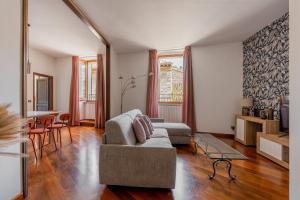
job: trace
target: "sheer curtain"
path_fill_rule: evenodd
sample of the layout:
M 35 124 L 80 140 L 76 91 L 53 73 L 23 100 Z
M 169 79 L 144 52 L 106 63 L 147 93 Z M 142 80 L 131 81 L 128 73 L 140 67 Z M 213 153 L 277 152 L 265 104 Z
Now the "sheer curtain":
M 97 57 L 97 69 L 96 88 L 96 93 L 95 112 L 95 127 L 98 128 L 104 128 L 105 122 L 105 102 L 104 81 L 104 77 L 103 60 L 102 55 L 98 54 Z
M 183 74 L 183 97 L 182 114 L 182 118 L 183 122 L 187 124 L 192 130 L 193 134 L 196 130 L 195 108 L 194 101 L 193 77 L 192 66 L 192 56 L 191 47 L 187 46 L 184 51 L 183 60 L 184 73 Z
M 77 56 L 73 56 L 72 59 L 72 74 L 71 78 L 70 95 L 69 111 L 71 114 L 71 123 L 73 126 L 76 125 L 80 125 L 80 121 L 79 102 L 79 57 Z
M 158 86 L 157 87 L 158 81 L 158 72 L 157 74 L 158 68 L 158 59 L 157 50 L 149 50 L 149 73 L 148 80 L 147 95 L 146 110 L 146 114 L 150 117 L 158 117 L 158 100 L 157 96 Z

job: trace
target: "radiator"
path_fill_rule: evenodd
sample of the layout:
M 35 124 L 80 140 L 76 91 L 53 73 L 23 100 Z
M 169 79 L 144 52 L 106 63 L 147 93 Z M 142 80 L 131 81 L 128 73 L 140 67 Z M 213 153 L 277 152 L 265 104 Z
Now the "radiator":
M 182 104 L 168 103 L 160 103 L 158 107 L 159 117 L 165 119 L 165 122 L 182 122 Z
M 95 119 L 95 102 L 93 101 L 81 101 L 79 105 L 80 109 L 80 120 L 89 119 Z

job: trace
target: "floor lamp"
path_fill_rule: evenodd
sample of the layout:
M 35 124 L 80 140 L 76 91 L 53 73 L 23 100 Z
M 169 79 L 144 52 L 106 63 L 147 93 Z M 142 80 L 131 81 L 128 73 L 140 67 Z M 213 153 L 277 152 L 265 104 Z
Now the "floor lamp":
M 148 76 L 152 76 L 154 74 L 152 73 L 148 73 L 150 74 L 145 74 L 137 76 L 133 76 L 132 74 L 132 76 L 128 78 L 124 81 L 124 77 L 122 76 L 119 77 L 120 82 L 121 86 L 121 113 L 123 113 L 123 100 L 125 95 L 127 91 L 136 87 L 136 80 L 140 78 Z

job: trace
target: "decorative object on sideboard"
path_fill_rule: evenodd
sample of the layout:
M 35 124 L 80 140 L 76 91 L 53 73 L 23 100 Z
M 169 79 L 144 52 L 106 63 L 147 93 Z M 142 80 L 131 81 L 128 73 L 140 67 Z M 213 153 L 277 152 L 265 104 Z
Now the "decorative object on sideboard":
M 260 117 L 260 116 L 262 109 L 260 109 L 254 108 L 253 112 L 253 116 L 256 117 Z
M 260 113 L 260 118 L 263 119 L 267 119 L 267 115 L 266 110 L 261 110 Z
M 10 104 L 0 104 L 0 156 L 24 157 L 28 156 L 25 154 L 12 152 L 8 152 L 4 150 L 11 145 L 19 143 L 26 142 L 27 140 L 25 136 L 24 135 L 26 132 L 25 120 L 20 118 L 18 115 L 8 111 Z
M 121 75 L 118 79 L 120 80 L 121 88 L 121 113 L 123 113 L 123 99 L 127 91 L 136 87 L 136 80 L 140 78 L 142 78 L 148 76 L 152 76 L 153 74 L 154 73 L 150 73 L 148 74 L 144 74 L 136 76 L 132 75 L 132 76 L 128 78 L 124 81 L 124 77 L 122 76 Z
M 242 115 L 245 116 L 249 116 L 250 112 L 250 109 L 253 105 L 253 100 L 249 98 L 243 98 L 241 102 L 242 111 Z
M 268 120 L 273 120 L 274 118 L 274 109 L 272 108 L 267 108 L 269 109 L 265 109 L 266 115 Z
M 283 132 L 281 135 L 282 136 L 288 135 L 289 133 L 289 97 L 287 96 L 284 96 L 280 97 L 280 131 Z

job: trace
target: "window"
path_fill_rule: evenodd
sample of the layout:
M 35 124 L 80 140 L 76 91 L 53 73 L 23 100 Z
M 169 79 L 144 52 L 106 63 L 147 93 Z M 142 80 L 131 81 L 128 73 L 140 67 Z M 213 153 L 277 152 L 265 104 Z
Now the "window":
M 159 59 L 159 102 L 164 103 L 182 103 L 183 99 L 183 56 L 181 55 L 172 55 L 170 56 L 160 56 Z
M 97 68 L 97 64 L 96 60 L 81 60 L 80 63 L 79 85 L 79 90 L 80 100 L 87 101 L 95 101 L 96 97 L 96 80 Z

